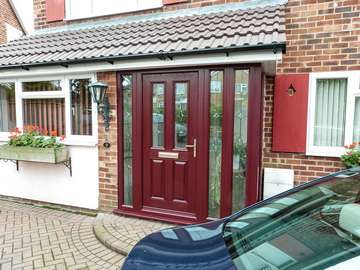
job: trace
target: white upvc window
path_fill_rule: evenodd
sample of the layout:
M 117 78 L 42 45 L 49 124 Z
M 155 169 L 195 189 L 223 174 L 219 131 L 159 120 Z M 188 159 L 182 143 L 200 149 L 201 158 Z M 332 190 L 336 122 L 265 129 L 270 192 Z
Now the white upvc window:
M 66 19 L 70 20 L 77 19 L 92 17 L 114 14 L 130 12 L 163 7 L 162 0 L 66 0 Z
M 342 72 L 329 72 L 311 73 L 310 76 L 308 114 L 307 147 L 307 155 L 326 156 L 331 156 L 338 157 L 345 153 L 345 146 L 360 141 L 360 71 L 346 71 Z
M 0 81 L 0 140 L 4 141 L 16 127 L 22 130 L 26 125 L 36 125 L 49 132 L 54 131 L 60 136 L 66 136 L 65 143 L 77 145 L 95 145 L 97 142 L 97 109 L 88 90 L 88 85 L 95 80 L 95 74 L 82 74 L 80 75 L 34 77 L 23 79 Z

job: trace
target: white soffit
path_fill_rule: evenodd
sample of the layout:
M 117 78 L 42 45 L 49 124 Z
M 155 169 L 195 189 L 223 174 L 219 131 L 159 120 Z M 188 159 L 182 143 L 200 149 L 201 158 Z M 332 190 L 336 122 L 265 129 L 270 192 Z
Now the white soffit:
M 61 66 L 60 65 L 36 67 L 30 67 L 28 71 L 20 68 L 6 69 L 0 70 L 0 80 L 22 77 L 42 76 L 49 75 L 66 74 L 113 71 L 149 69 L 164 68 L 187 67 L 191 67 L 211 65 L 241 64 L 250 63 L 261 63 L 266 74 L 273 75 L 276 73 L 276 62 L 282 59 L 282 52 L 273 53 L 273 50 L 265 50 L 257 51 L 253 51 L 230 53 L 228 57 L 225 53 L 213 54 L 203 54 L 183 56 L 174 56 L 172 60 L 171 59 L 163 60 L 156 58 L 114 61 L 113 63 L 103 62 L 97 62 L 85 64 L 71 64 L 67 67 Z

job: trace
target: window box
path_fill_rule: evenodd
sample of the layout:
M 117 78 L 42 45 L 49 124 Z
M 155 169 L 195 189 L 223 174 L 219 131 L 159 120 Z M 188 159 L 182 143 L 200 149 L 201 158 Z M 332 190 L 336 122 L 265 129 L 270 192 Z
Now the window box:
M 53 148 L 37 148 L 26 146 L 16 146 L 2 145 L 0 148 L 0 159 L 9 160 L 24 161 L 28 161 L 35 162 L 56 164 L 63 163 L 69 160 L 69 152 L 67 147 Z

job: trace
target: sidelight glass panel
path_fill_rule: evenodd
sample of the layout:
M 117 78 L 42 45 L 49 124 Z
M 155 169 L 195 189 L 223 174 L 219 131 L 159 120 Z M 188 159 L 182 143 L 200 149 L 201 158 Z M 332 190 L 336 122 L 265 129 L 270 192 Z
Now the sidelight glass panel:
M 355 109 L 354 124 L 353 141 L 354 142 L 360 142 L 360 97 L 356 97 L 355 100 Z
M 154 83 L 153 86 L 153 96 L 152 119 L 153 147 L 163 147 L 164 145 L 164 128 L 165 114 L 164 110 L 165 94 L 165 87 L 163 83 Z
M 74 79 L 69 81 L 70 85 L 71 97 L 71 125 L 72 135 L 85 135 L 89 136 L 92 135 L 92 100 L 90 91 L 88 90 L 88 86 L 90 83 L 90 79 Z
M 23 117 L 24 125 L 35 125 L 40 127 L 48 131 L 56 131 L 59 136 L 65 135 L 65 102 L 64 98 L 53 98 L 49 99 L 23 99 Z
M 318 79 L 317 82 L 315 109 L 314 141 L 314 146 L 333 146 L 341 147 L 344 145 L 345 131 L 346 106 L 347 86 L 347 79 Z
M 132 163 L 133 159 L 132 152 L 132 75 L 122 75 L 122 81 L 123 99 L 122 103 L 123 107 L 123 161 L 124 193 L 124 205 L 133 205 L 133 198 L 132 194 L 133 188 L 133 170 Z
M 15 129 L 16 127 L 16 116 L 15 93 L 15 84 L 13 83 L 0 83 L 0 132 L 9 132 Z
M 188 83 L 176 83 L 175 86 L 175 148 L 185 148 L 187 141 L 188 119 Z
M 221 176 L 222 142 L 222 127 L 223 105 L 223 80 L 224 76 L 223 71 L 211 71 L 210 76 L 210 117 L 209 156 L 209 208 L 208 213 L 209 217 L 217 218 L 220 217 L 220 198 Z
M 35 92 L 54 91 L 60 91 L 62 90 L 61 85 L 61 81 L 59 80 L 55 80 L 51 81 L 45 81 L 27 82 L 23 82 L 22 85 L 22 91 L 27 92 Z
M 248 113 L 248 88 L 249 70 L 236 70 L 235 73 L 234 119 L 233 149 L 233 180 L 232 211 L 235 212 L 244 207 L 245 197 L 245 183 L 246 175 L 247 153 L 247 135 Z

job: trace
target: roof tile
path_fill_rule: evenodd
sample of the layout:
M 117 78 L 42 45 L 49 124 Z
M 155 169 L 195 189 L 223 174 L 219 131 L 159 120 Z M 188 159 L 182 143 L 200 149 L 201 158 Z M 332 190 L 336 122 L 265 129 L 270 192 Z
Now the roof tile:
M 127 57 L 149 54 L 158 54 L 177 53 L 189 51 L 199 51 L 220 48 L 228 48 L 255 47 L 263 45 L 285 44 L 284 5 L 266 7 L 205 14 L 138 22 L 86 29 L 34 35 L 21 38 L 0 46 L 0 68 L 12 66 L 30 65 L 35 63 L 46 64 L 57 62 L 69 62 L 77 60 L 90 60 L 94 58 Z

